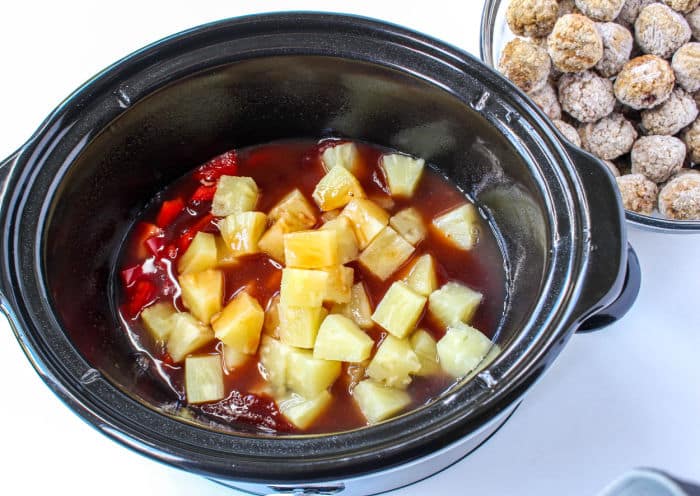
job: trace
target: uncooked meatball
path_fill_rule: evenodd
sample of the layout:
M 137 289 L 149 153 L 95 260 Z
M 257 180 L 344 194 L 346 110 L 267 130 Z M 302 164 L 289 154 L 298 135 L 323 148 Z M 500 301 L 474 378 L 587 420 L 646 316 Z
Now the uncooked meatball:
M 656 135 L 674 135 L 694 121 L 698 114 L 698 110 L 694 98 L 689 94 L 680 88 L 676 88 L 664 103 L 652 109 L 641 111 L 641 123 L 643 128 L 647 134 Z
M 559 100 L 563 110 L 579 121 L 584 123 L 596 121 L 610 114 L 613 110 L 615 103 L 615 98 L 611 81 L 601 77 L 589 70 L 579 73 L 563 75 L 559 82 L 558 89 Z
M 655 183 L 650 181 L 643 174 L 628 174 L 616 178 L 624 209 L 648 215 L 652 213 L 656 203 L 657 198 L 658 188 Z
M 630 151 L 637 137 L 637 133 L 633 125 L 619 113 L 614 113 L 609 116 L 602 119 L 594 123 L 589 123 L 579 128 L 579 133 L 581 140 L 582 147 L 594 155 L 604 160 L 612 160 Z
M 615 163 L 609 160 L 602 160 L 602 161 L 607 167 L 614 177 L 620 177 L 620 172 L 618 168 L 615 164 Z
M 648 5 L 656 2 L 658 0 L 626 0 L 616 20 L 616 22 L 624 26 L 629 27 L 633 26 L 641 10 Z
M 621 70 L 625 63 L 629 60 L 633 45 L 633 37 L 629 30 L 616 23 L 610 22 L 597 24 L 603 43 L 604 50 L 603 56 L 594 67 L 602 77 L 611 77 L 617 74 Z
M 561 0 L 557 3 L 559 3 L 558 17 L 569 14 L 581 14 L 581 11 L 577 8 L 575 4 L 575 0 Z
M 631 150 L 631 167 L 632 173 L 641 174 L 653 182 L 660 183 L 665 181 L 682 167 L 686 152 L 686 148 L 682 141 L 677 138 L 670 136 L 653 135 L 643 137 L 637 140 Z
M 558 5 L 556 0 L 511 0 L 506 11 L 506 21 L 512 32 L 520 36 L 535 37 L 542 37 L 547 35 L 551 32 L 558 17 Z
M 651 108 L 663 102 L 671 95 L 675 82 L 675 76 L 669 63 L 661 58 L 654 55 L 644 55 L 634 58 L 625 64 L 615 80 L 614 89 L 615 96 L 624 104 L 637 110 Z
M 528 94 L 550 119 L 561 119 L 561 107 L 559 103 L 556 91 L 551 83 L 547 83 L 542 89 Z
M 576 128 L 565 122 L 556 118 L 553 123 L 564 136 L 565 138 L 573 144 L 580 147 L 581 145 L 581 140 Z
M 682 15 L 663 4 L 655 3 L 644 8 L 640 13 L 635 23 L 635 39 L 643 52 L 655 55 L 664 58 L 668 58 L 681 46 L 689 41 L 691 33 L 688 23 Z
M 678 175 L 664 185 L 659 194 L 658 203 L 658 207 L 661 214 L 668 218 L 679 220 L 700 220 L 700 174 L 694 173 L 686 173 Z
M 601 21 L 611 21 L 618 16 L 624 4 L 624 0 L 575 0 L 575 4 L 583 14 L 594 20 Z
M 687 148 L 687 152 L 691 162 L 696 164 L 700 164 L 700 119 L 696 119 L 682 134 L 682 138 Z
M 671 65 L 675 75 L 676 81 L 682 88 L 691 93 L 700 90 L 700 42 L 690 42 L 679 48 L 673 56 Z
M 550 70 L 550 61 L 547 51 L 533 43 L 522 39 L 516 38 L 507 43 L 503 50 L 499 64 L 499 70 L 516 85 L 526 92 L 533 92 L 538 90 L 545 86 Z
M 603 42 L 594 22 L 582 15 L 576 14 L 567 14 L 558 19 L 551 34 L 548 38 L 548 51 L 554 65 L 558 69 L 563 72 L 580 72 L 592 67 L 603 57 Z
M 687 14 L 685 18 L 688 23 L 692 33 L 693 38 L 700 41 L 700 6 L 694 10 L 688 14 Z
M 696 8 L 700 5 L 700 0 L 662 0 L 666 5 L 675 10 L 686 14 L 690 12 Z

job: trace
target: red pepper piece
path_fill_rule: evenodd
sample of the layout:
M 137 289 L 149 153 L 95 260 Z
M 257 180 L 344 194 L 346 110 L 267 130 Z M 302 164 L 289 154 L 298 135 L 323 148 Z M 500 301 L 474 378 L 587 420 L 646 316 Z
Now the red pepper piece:
M 179 197 L 173 200 L 164 201 L 158 214 L 156 219 L 156 223 L 160 228 L 165 228 L 175 220 L 185 207 L 184 201 Z
M 180 253 L 184 253 L 187 249 L 192 240 L 197 233 L 201 231 L 206 231 L 214 228 L 212 221 L 216 218 L 211 214 L 206 214 L 181 235 L 178 240 L 178 249 Z
M 163 237 L 159 236 L 155 236 L 145 240 L 145 244 L 148 249 L 152 254 L 157 256 L 164 248 L 165 243 Z
M 157 292 L 157 289 L 154 283 L 146 279 L 139 279 L 134 285 L 127 288 L 128 295 L 127 310 L 130 316 L 135 317 L 147 306 L 155 300 Z
M 145 242 L 151 237 L 163 235 L 163 231 L 159 227 L 154 224 L 145 222 L 141 222 L 135 226 L 133 238 L 134 248 L 137 258 L 141 260 L 149 256 L 149 250 Z
M 126 287 L 130 286 L 138 279 L 143 275 L 143 273 L 141 265 L 135 265 L 122 270 L 120 274 L 123 284 Z
M 194 201 L 198 202 L 205 201 L 211 201 L 216 193 L 216 185 L 209 186 L 203 185 L 198 187 L 192 195 L 189 201 Z
M 196 179 L 204 183 L 211 183 L 215 182 L 223 175 L 235 176 L 238 172 L 238 161 L 236 152 L 232 150 L 213 158 L 201 166 L 195 171 L 194 176 Z

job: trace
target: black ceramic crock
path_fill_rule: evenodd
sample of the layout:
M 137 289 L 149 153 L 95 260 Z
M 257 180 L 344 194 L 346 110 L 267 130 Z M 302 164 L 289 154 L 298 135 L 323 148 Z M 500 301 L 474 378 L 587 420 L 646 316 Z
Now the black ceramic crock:
M 175 35 L 128 56 L 83 85 L 51 114 L 34 136 L 0 167 L 1 305 L 28 357 L 50 388 L 81 416 L 105 434 L 154 459 L 261 493 L 306 487 L 309 494 L 344 490 L 351 495 L 389 489 L 427 476 L 466 454 L 500 425 L 577 329 L 600 327 L 623 314 L 635 298 L 640 275 L 633 252 L 628 252 L 623 214 L 610 174 L 593 158 L 560 142 L 542 113 L 503 78 L 466 53 L 427 37 L 395 26 L 358 17 L 301 13 L 259 15 L 217 22 Z M 278 437 L 245 431 L 227 433 L 188 422 L 169 413 L 168 397 L 157 387 L 119 325 L 113 299 L 115 263 L 124 236 L 148 199 L 191 167 L 224 150 L 286 138 L 315 138 L 341 135 L 420 155 L 476 201 L 501 241 L 508 277 L 508 299 L 496 339 L 503 351 L 488 367 L 425 407 L 373 427 L 321 436 Z M 78 338 L 87 344 L 79 352 L 73 342 Z

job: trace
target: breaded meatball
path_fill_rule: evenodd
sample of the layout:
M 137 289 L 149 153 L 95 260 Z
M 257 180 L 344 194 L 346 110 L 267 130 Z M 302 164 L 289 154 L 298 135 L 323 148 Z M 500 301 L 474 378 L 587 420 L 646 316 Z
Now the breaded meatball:
M 562 109 L 580 122 L 594 122 L 610 114 L 614 108 L 615 102 L 612 83 L 607 79 L 600 77 L 590 70 L 579 73 L 562 75 L 558 85 L 558 95 Z
M 634 58 L 625 64 L 616 79 L 614 86 L 614 93 L 620 102 L 636 110 L 652 108 L 662 103 L 671 95 L 675 82 L 675 76 L 669 63 L 658 56 L 652 55 L 644 55 Z
M 662 0 L 666 5 L 675 10 L 679 12 L 686 14 L 690 12 L 696 8 L 700 5 L 700 0 Z
M 656 2 L 658 0 L 626 0 L 616 20 L 616 22 L 626 27 L 630 27 L 633 26 L 641 10 L 648 5 Z
M 567 123 L 558 119 L 554 119 L 553 123 L 564 136 L 565 138 L 573 144 L 580 147 L 581 145 L 581 141 L 579 135 L 577 131 L 574 127 Z
M 603 42 L 594 22 L 582 15 L 576 14 L 567 14 L 558 19 L 548 39 L 548 52 L 555 67 L 563 72 L 580 72 L 592 67 L 603 57 Z
M 640 138 L 634 144 L 631 151 L 631 173 L 642 174 L 648 179 L 656 183 L 661 183 L 680 170 L 685 159 L 686 149 L 682 141 L 677 138 L 670 136 L 653 135 Z
M 547 83 L 543 88 L 535 92 L 532 92 L 528 94 L 550 119 L 557 119 L 561 118 L 561 107 L 559 103 L 556 91 L 551 83 Z
M 700 119 L 696 119 L 682 134 L 682 138 L 687 148 L 687 152 L 691 162 L 695 164 L 700 164 Z
M 575 0 L 575 4 L 583 14 L 594 20 L 601 21 L 611 21 L 618 16 L 624 4 L 624 0 Z
M 525 92 L 534 92 L 544 87 L 547 82 L 551 64 L 547 51 L 533 43 L 522 39 L 516 38 L 507 43 L 503 50 L 499 64 L 499 69 L 504 75 Z
M 633 45 L 633 37 L 629 30 L 616 23 L 610 22 L 597 24 L 603 43 L 604 50 L 603 56 L 594 67 L 602 77 L 611 77 L 617 74 L 621 70 L 625 63 L 629 60 Z
M 694 38 L 697 40 L 700 40 L 700 7 L 687 14 L 685 18 L 688 23 L 691 30 L 692 36 Z
M 682 15 L 663 4 L 655 3 L 643 8 L 635 22 L 635 40 L 644 53 L 652 54 L 664 58 L 669 58 L 680 47 L 689 41 L 691 33 L 688 23 Z
M 661 214 L 667 218 L 679 220 L 700 220 L 700 174 L 696 173 L 687 173 L 683 174 L 679 174 L 663 186 L 659 194 L 658 203 L 658 208 Z
M 637 137 L 637 133 L 633 125 L 619 113 L 614 113 L 594 123 L 589 123 L 579 128 L 579 134 L 581 139 L 581 143 L 583 148 L 599 158 L 605 160 L 612 160 L 630 151 Z
M 690 93 L 700 90 L 700 42 L 690 42 L 680 47 L 673 56 L 671 65 L 675 75 L 677 84 Z
M 641 174 L 628 174 L 616 178 L 624 209 L 648 215 L 652 213 L 656 203 L 658 190 L 657 185 L 649 180 Z
M 551 32 L 558 17 L 558 5 L 556 0 L 511 0 L 506 11 L 506 21 L 512 32 L 517 35 L 531 37 L 542 37 L 547 35 Z
M 652 109 L 641 111 L 641 124 L 646 133 L 652 135 L 674 135 L 694 121 L 698 114 L 698 110 L 694 98 L 689 94 L 680 88 L 676 88 L 664 103 Z

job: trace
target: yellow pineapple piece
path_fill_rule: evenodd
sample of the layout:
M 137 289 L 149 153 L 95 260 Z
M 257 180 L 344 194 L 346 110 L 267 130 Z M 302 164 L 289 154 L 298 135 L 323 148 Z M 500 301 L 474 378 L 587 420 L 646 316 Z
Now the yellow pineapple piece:
M 376 381 L 383 382 L 388 386 L 402 389 L 408 386 L 411 381 L 410 375 L 419 371 L 421 367 L 421 362 L 407 339 L 399 339 L 389 334 L 382 342 L 367 368 L 367 375 Z
M 351 292 L 354 276 L 354 269 L 340 265 L 336 265 L 331 267 L 327 267 L 321 270 L 328 273 L 326 292 L 323 301 L 335 303 L 348 303 L 351 299 Z
M 323 307 L 307 307 L 279 305 L 279 333 L 280 339 L 283 343 L 300 348 L 313 348 L 321 323 L 328 313 Z
M 360 362 L 370 357 L 374 341 L 351 320 L 341 315 L 331 314 L 326 317 L 322 323 L 315 342 L 313 354 L 314 358 L 350 362 Z
M 350 220 L 344 216 L 339 216 L 332 220 L 328 221 L 319 228 L 322 230 L 334 230 L 337 234 L 338 256 L 338 264 L 345 264 L 356 260 L 359 253 L 358 243 Z
M 354 174 L 358 172 L 362 164 L 360 155 L 356 145 L 353 143 L 343 143 L 325 149 L 321 157 L 324 169 L 327 171 L 331 170 L 334 166 L 341 166 Z
M 371 303 L 364 287 L 363 283 L 359 282 L 352 286 L 350 301 L 344 304 L 335 304 L 332 308 L 332 313 L 340 314 L 351 319 L 360 327 L 364 329 L 371 328 L 374 324 L 371 319 L 372 311 Z
M 358 405 L 361 411 L 369 424 L 374 424 L 393 416 L 405 409 L 411 402 L 411 398 L 409 394 L 402 390 L 386 386 L 373 380 L 370 379 L 362 381 L 356 385 L 352 392 L 353 398 Z
M 186 356 L 214 340 L 214 334 L 210 327 L 202 323 L 189 313 L 185 312 L 173 314 L 170 324 L 172 329 L 166 344 L 166 349 L 175 364 L 181 362 L 187 357 Z
M 437 373 L 440 369 L 438 362 L 437 348 L 435 339 L 426 331 L 422 329 L 418 329 L 411 337 L 410 341 L 412 347 L 420 362 L 420 368 L 414 375 L 425 376 Z
M 340 209 L 336 209 L 328 211 L 322 213 L 320 217 L 322 222 L 326 223 L 337 218 L 340 214 L 342 210 Z
M 343 210 L 341 215 L 347 217 L 350 221 L 356 236 L 359 248 L 363 251 L 369 244 L 388 224 L 390 216 L 386 211 L 371 201 L 364 199 L 354 199 Z
M 402 265 L 408 260 L 415 249 L 412 245 L 405 240 L 393 229 L 387 226 L 376 236 L 360 255 L 359 260 L 361 265 L 382 280 L 386 280 L 390 276 Z
M 425 160 L 399 154 L 390 154 L 382 156 L 381 165 L 385 175 L 392 196 L 411 197 L 414 193 L 422 176 L 425 164 Z
M 244 365 L 250 358 L 251 360 L 251 355 L 246 354 L 239 351 L 232 347 L 228 346 L 227 347 L 224 343 L 223 348 L 224 365 L 226 366 L 226 370 L 230 371 L 240 367 Z
M 213 355 L 192 356 L 185 359 L 185 390 L 188 403 L 193 404 L 217 401 L 223 399 L 225 395 L 224 390 L 223 373 L 221 363 L 221 358 L 219 354 Z
M 222 175 L 217 182 L 217 188 L 213 199 L 211 212 L 214 216 L 223 217 L 236 213 L 254 210 L 258 200 L 259 192 L 257 185 L 253 179 L 249 177 Z
M 280 220 L 284 220 L 289 228 L 293 229 L 285 232 L 292 232 L 292 230 L 297 230 L 308 229 L 314 226 L 316 222 L 316 214 L 314 208 L 299 189 L 294 189 L 273 206 L 268 214 L 268 218 L 271 223 L 275 223 Z
M 395 207 L 396 203 L 394 199 L 390 195 L 383 193 L 375 194 L 367 197 L 368 199 L 380 207 L 385 210 L 391 210 Z
M 258 241 L 258 246 L 259 250 L 265 253 L 274 259 L 281 263 L 285 263 L 284 250 L 284 222 L 278 221 L 268 228 Z
M 211 323 L 217 338 L 222 341 L 225 345 L 245 354 L 254 354 L 257 350 L 264 319 L 264 312 L 256 299 L 251 296 L 245 291 L 240 291 Z
M 303 430 L 310 426 L 316 418 L 324 412 L 330 404 L 332 400 L 332 395 L 327 391 L 322 391 L 318 396 L 308 399 L 296 394 L 289 394 L 277 401 L 280 412 L 284 417 L 296 427 Z
M 278 294 L 269 300 L 265 312 L 265 316 L 263 326 L 263 333 L 276 338 L 279 338 L 279 329 L 280 325 L 279 306 L 280 296 Z
M 492 346 L 491 340 L 478 330 L 460 321 L 448 327 L 447 332 L 437 344 L 437 351 L 440 364 L 443 370 L 454 377 L 462 377 L 477 367 L 487 355 Z
M 321 179 L 314 190 L 313 195 L 313 199 L 322 211 L 326 211 L 340 208 L 344 206 L 354 199 L 363 198 L 365 194 L 359 182 L 351 172 L 341 166 L 335 166 Z
M 455 282 L 449 282 L 436 291 L 430 294 L 428 307 L 431 315 L 442 325 L 447 326 L 459 322 L 469 323 L 479 306 L 482 299 L 482 294 L 462 284 Z
M 223 275 L 221 271 L 211 269 L 206 271 L 184 274 L 178 278 L 183 303 L 188 310 L 198 319 L 203 323 L 208 324 L 213 316 L 221 310 L 223 295 Z
M 309 231 L 301 231 L 290 233 L 284 235 L 284 244 L 285 262 L 288 267 L 292 267 L 306 269 L 317 269 L 338 264 L 339 255 L 338 244 L 338 236 L 336 230 L 311 230 Z
M 292 268 L 285 268 L 282 272 L 282 276 L 280 294 L 280 303 L 284 305 L 292 306 L 321 307 L 326 293 L 328 277 L 328 273 L 320 270 L 316 270 Z
M 329 388 L 336 380 L 339 376 L 341 372 L 341 363 L 337 361 L 333 361 L 318 359 L 314 358 L 312 352 L 308 350 L 292 349 L 287 356 L 287 386 L 294 392 L 306 398 L 313 398 Z
M 178 262 L 178 270 L 180 274 L 192 272 L 198 272 L 216 267 L 218 258 L 217 256 L 216 237 L 212 234 L 202 232 L 198 232 L 195 236 L 187 249 Z
M 224 218 L 219 224 L 219 228 L 225 242 L 231 253 L 237 256 L 255 253 L 259 252 L 258 243 L 265 229 L 266 221 L 265 213 L 259 212 L 246 211 L 232 214 Z
M 399 338 L 403 338 L 412 332 L 422 314 L 427 298 L 413 291 L 404 282 L 394 282 L 384 296 L 372 316 L 372 320 L 393 335 Z
M 221 236 L 216 236 L 215 240 L 217 252 L 217 266 L 220 267 L 228 267 L 228 268 L 236 266 L 240 261 L 236 255 L 228 246 Z
M 435 266 L 435 262 L 432 256 L 428 254 L 424 254 L 415 261 L 412 266 L 408 275 L 405 280 L 408 286 L 417 293 L 427 297 L 436 290 L 438 286 L 436 271 Z
M 262 368 L 261 373 L 272 389 L 273 394 L 277 397 L 286 391 L 287 371 L 287 357 L 292 350 L 292 348 L 276 339 L 263 335 L 261 341 L 259 352 L 259 361 Z
M 141 312 L 140 316 L 146 329 L 150 334 L 155 342 L 160 343 L 164 343 L 168 338 L 172 330 L 172 322 L 170 318 L 177 312 L 171 303 L 167 302 L 159 302 L 146 308 Z
M 408 242 L 415 246 L 419 244 L 427 235 L 427 230 L 420 212 L 413 207 L 409 207 L 402 210 L 390 218 L 389 225 L 393 228 Z
M 466 204 L 459 207 L 455 208 L 436 218 L 432 222 L 433 226 L 449 240 L 456 247 L 463 250 L 470 250 L 478 241 L 480 233 L 480 227 L 479 214 L 475 206 L 471 204 Z

